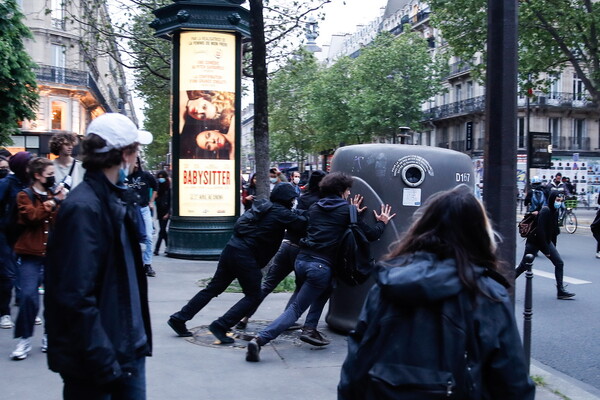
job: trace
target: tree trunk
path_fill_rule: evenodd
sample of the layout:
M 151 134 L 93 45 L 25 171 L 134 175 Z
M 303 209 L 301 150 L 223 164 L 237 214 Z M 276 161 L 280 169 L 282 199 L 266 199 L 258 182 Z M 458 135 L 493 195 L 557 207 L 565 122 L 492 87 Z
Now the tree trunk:
M 268 174 L 270 164 L 269 151 L 268 108 L 266 49 L 263 14 L 263 5 L 262 0 L 249 0 L 250 10 L 250 29 L 252 37 L 252 65 L 254 89 L 254 138 L 257 184 L 257 198 L 268 198 L 270 189 Z

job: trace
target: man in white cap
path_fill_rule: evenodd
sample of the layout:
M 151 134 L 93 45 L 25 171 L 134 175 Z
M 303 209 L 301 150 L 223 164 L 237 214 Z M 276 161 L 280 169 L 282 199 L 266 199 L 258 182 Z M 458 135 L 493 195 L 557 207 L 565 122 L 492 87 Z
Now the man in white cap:
M 93 120 L 82 143 L 82 161 L 86 172 L 83 182 L 73 189 L 59 210 L 54 231 L 50 235 L 45 273 L 45 316 L 48 341 L 48 362 L 50 369 L 61 374 L 64 384 L 63 399 L 107 398 L 146 399 L 145 358 L 151 354 L 152 345 L 146 281 L 137 235 L 134 208 L 124 200 L 127 189 L 123 182 L 135 163 L 139 145 L 150 143 L 151 135 L 138 129 L 130 119 L 121 114 L 107 113 Z

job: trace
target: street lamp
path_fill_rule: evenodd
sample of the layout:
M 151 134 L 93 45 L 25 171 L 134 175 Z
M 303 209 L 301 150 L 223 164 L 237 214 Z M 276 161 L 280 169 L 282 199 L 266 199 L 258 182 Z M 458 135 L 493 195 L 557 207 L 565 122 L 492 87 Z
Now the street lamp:
M 249 11 L 240 6 L 246 0 L 173 0 L 173 3 L 153 11 L 156 18 L 150 25 L 156 31 L 154 35 L 172 42 L 172 148 L 173 206 L 168 238 L 168 253 L 169 257 L 200 259 L 213 259 L 218 257 L 231 235 L 240 210 L 241 74 L 242 37 L 250 37 Z

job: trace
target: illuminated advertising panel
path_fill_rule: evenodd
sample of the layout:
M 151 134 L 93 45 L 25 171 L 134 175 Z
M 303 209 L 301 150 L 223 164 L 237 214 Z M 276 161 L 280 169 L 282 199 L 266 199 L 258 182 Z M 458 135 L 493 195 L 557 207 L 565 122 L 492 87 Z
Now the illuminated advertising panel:
M 235 142 L 236 138 L 235 125 L 236 51 L 236 38 L 234 34 L 214 32 L 194 31 L 181 32 L 180 41 L 180 82 L 179 93 L 180 99 L 179 122 L 179 216 L 234 216 L 238 191 L 235 186 Z

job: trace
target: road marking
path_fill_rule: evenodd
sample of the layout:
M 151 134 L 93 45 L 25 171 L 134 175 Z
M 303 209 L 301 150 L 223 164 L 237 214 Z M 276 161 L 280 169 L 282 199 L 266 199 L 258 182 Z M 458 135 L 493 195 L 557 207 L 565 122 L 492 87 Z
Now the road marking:
M 576 285 L 584 284 L 588 284 L 593 283 L 590 281 L 582 280 L 575 278 L 564 276 L 563 279 L 564 282 Z M 555 280 L 555 277 L 554 273 L 550 273 L 540 270 L 536 269 L 532 269 L 532 270 L 534 274 L 535 275 Z

